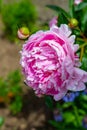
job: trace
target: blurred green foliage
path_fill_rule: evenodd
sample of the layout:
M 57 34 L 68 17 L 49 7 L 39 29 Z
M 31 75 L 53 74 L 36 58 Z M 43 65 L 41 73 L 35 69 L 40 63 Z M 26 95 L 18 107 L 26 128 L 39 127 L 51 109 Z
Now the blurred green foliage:
M 5 26 L 5 30 L 4 30 L 6 35 L 10 40 L 14 41 L 15 39 L 16 37 L 17 39 L 17 31 L 20 27 L 25 26 L 29 28 L 29 29 L 31 33 L 33 29 L 33 25 L 34 25 L 37 18 L 37 16 L 35 6 L 30 2 L 32 1 L 26 0 L 20 0 L 19 2 L 15 2 L 17 1 L 10 3 L 6 3 L 2 4 L 2 6 L 1 13 L 3 22 Z
M 5 120 L 4 117 L 0 116 L 0 129 L 3 125 Z
M 22 90 L 21 80 L 21 76 L 19 70 L 15 70 L 15 71 L 10 73 L 7 77 L 6 79 L 0 78 L 0 103 L 2 103 L 8 106 L 9 109 L 11 110 L 12 114 L 16 114 L 21 111 L 23 101 L 22 100 L 23 93 Z
M 63 119 L 62 121 L 56 121 L 54 118 L 54 116 L 58 116 L 59 115 L 54 115 L 53 113 L 53 120 L 51 119 L 48 121 L 50 124 L 51 125 L 54 127 L 54 130 L 60 130 L 58 129 L 65 130 L 85 130 L 85 129 L 82 123 L 83 123 L 83 120 L 84 118 L 87 114 L 87 94 L 82 94 L 84 93 L 80 92 L 78 97 L 76 97 L 74 101 L 70 102 L 64 102 L 63 100 L 56 102 L 51 98 L 51 97 L 46 97 L 46 103 L 48 107 L 48 108 L 52 109 L 51 110 L 52 113 L 56 108 L 56 110 L 61 111 L 61 115 Z M 50 108 L 50 106 L 55 106 L 53 107 Z M 48 98 L 50 99 L 50 103 L 48 99 Z M 87 125 L 87 122 L 86 123 Z

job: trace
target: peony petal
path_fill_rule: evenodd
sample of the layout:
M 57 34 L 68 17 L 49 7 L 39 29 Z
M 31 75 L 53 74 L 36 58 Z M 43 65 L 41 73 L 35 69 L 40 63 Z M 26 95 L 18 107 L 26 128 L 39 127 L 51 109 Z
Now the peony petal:
M 81 91 L 86 89 L 86 87 L 84 83 L 82 82 L 81 81 L 78 85 L 78 87 L 76 87 L 75 91 Z
M 78 76 L 77 77 L 81 76 L 80 77 L 80 81 L 85 82 L 87 82 L 87 72 L 85 72 L 85 71 L 78 68 L 75 68 L 75 72 Z
M 62 23 L 59 29 L 62 34 L 63 35 L 67 37 L 69 37 L 71 35 L 71 31 L 68 26 L 69 25 L 63 24 Z
M 73 35 L 69 37 L 69 43 L 72 44 L 75 42 L 75 35 Z
M 79 45 L 77 44 L 75 44 L 74 47 L 74 52 L 75 52 L 79 49 Z
M 61 99 L 66 95 L 67 91 L 66 89 L 61 89 L 61 91 L 59 93 L 54 95 L 54 100 L 57 101 Z

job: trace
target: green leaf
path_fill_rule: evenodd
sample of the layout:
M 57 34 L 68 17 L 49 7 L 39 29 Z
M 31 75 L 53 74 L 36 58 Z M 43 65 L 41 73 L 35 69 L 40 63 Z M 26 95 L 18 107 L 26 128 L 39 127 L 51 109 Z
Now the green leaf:
M 80 36 L 81 34 L 80 30 L 79 30 L 75 28 L 75 29 L 72 30 L 73 34 L 77 35 L 75 36 Z M 82 38 L 82 40 L 83 40 L 83 39 Z
M 81 3 L 75 6 L 75 11 L 79 11 L 85 8 L 86 6 L 87 8 L 87 3 L 85 2 L 81 2 Z
M 79 113 L 82 115 L 86 115 L 86 111 L 85 113 L 84 109 L 78 109 Z
M 68 124 L 69 123 L 73 123 L 71 122 L 75 121 L 75 117 L 74 114 L 73 114 L 70 112 L 66 113 L 65 112 L 63 116 L 64 118 L 66 123 Z
M 63 13 L 60 13 L 58 17 L 58 26 L 60 26 L 62 24 L 68 24 L 68 20 L 64 15 Z
M 83 95 L 83 100 L 87 101 L 87 95 Z
M 48 108 L 53 109 L 53 101 L 51 97 L 49 96 L 45 96 L 45 102 L 48 107 Z
M 67 17 L 68 19 L 72 17 L 65 11 L 65 10 L 58 6 L 54 5 L 47 5 L 47 7 L 57 12 L 57 13 L 61 13 L 66 17 Z
M 82 62 L 82 64 L 81 68 L 87 71 L 87 55 L 83 55 Z
M 53 120 L 49 120 L 49 122 L 52 126 L 57 128 L 61 128 L 62 127 L 58 124 L 59 123 Z
M 81 28 L 83 32 L 87 31 L 87 9 L 85 9 L 82 14 L 83 16 L 81 18 Z
M 72 106 L 72 102 L 67 102 L 69 103 L 65 103 L 61 106 L 65 109 L 68 108 L 71 106 Z
M 74 17 L 74 0 L 69 0 L 69 13 L 72 18 Z
M 16 96 L 14 100 L 10 105 L 9 108 L 11 111 L 13 115 L 14 115 L 20 112 L 22 108 L 23 104 L 22 99 L 22 97 L 18 96 Z

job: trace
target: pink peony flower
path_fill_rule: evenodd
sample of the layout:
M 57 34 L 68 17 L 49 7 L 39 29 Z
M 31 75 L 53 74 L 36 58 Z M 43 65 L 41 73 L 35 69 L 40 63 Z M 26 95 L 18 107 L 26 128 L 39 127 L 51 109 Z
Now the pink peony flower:
M 68 90 L 75 91 L 79 91 L 85 89 L 84 81 L 85 82 L 87 82 L 87 72 L 84 71 L 79 68 L 80 64 L 79 62 L 79 58 L 76 54 L 77 48 L 78 50 L 78 46 L 76 43 L 74 46 L 75 36 L 73 35 L 71 35 L 71 31 L 66 24 L 63 24 L 59 27 L 58 28 L 55 24 L 51 23 L 50 28 L 50 30 L 46 31 L 39 31 L 36 33 L 30 36 L 29 38 L 23 46 L 23 48 L 21 52 L 21 58 L 20 62 L 23 69 L 23 72 L 26 78 L 26 82 L 28 86 L 29 86 L 35 90 L 35 93 L 39 96 L 44 95 L 44 94 L 53 96 L 55 100 L 59 100 L 64 97 Z
M 76 5 L 80 4 L 83 0 L 74 0 L 75 5 Z

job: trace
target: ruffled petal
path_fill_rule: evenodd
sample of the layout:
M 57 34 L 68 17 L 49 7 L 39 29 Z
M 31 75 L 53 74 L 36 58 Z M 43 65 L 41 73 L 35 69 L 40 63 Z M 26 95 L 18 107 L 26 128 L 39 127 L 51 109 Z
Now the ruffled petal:
M 60 90 L 59 93 L 54 95 L 54 100 L 57 101 L 63 98 L 67 92 L 67 89 L 64 89 L 64 88 Z

